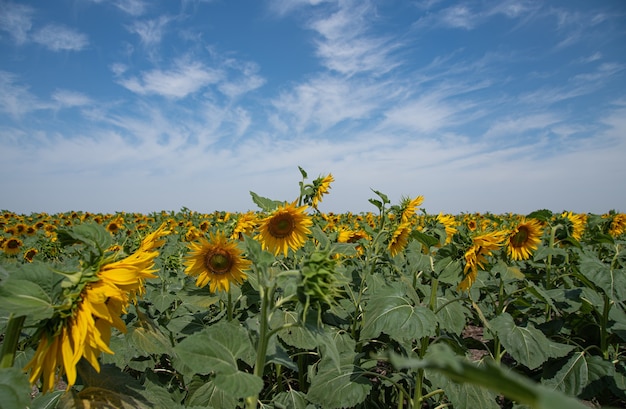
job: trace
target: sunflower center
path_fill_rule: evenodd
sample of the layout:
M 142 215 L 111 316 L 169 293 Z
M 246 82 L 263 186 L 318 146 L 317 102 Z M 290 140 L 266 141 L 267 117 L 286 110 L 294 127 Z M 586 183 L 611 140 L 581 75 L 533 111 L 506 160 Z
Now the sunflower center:
M 19 241 L 11 239 L 8 242 L 7 247 L 11 249 L 16 249 L 20 247 Z
M 278 238 L 283 238 L 289 236 L 295 229 L 295 221 L 293 217 L 289 214 L 282 214 L 276 216 L 272 218 L 269 224 L 269 232 L 273 237 Z
M 215 250 L 217 251 L 207 254 L 205 261 L 205 265 L 212 273 L 217 274 L 225 274 L 229 272 L 233 264 L 233 261 L 230 255 L 226 252 L 222 250 Z
M 523 247 L 526 242 L 529 236 L 529 232 L 528 231 L 525 227 L 521 227 L 513 237 L 511 237 L 510 242 L 511 243 L 513 247 Z

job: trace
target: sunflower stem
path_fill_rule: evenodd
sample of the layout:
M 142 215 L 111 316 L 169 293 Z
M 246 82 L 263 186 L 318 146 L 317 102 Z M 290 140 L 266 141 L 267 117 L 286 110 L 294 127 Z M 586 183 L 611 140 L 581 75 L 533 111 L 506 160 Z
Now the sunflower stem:
M 22 315 L 17 317 L 11 314 L 8 321 L 1 350 L 0 351 L 0 368 L 9 368 L 13 366 L 16 351 L 19 338 L 26 316 Z
M 268 326 L 268 313 L 270 297 L 268 289 L 261 284 L 259 288 L 261 299 L 261 312 L 259 332 L 259 337 L 257 349 L 257 354 L 253 374 L 263 380 L 263 376 L 266 359 L 267 349 L 269 341 Z M 258 402 L 258 394 L 246 398 L 246 409 L 256 409 Z
M 227 318 L 229 322 L 232 321 L 233 317 L 233 313 L 232 296 L 230 288 L 230 285 L 229 288 L 227 292 Z

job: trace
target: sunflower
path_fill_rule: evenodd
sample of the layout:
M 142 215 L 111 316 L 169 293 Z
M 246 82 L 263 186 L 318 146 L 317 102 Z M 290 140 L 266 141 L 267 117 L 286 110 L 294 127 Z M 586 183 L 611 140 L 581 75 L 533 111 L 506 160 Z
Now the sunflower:
M 251 211 L 247 212 L 238 216 L 236 224 L 230 237 L 233 239 L 243 240 L 243 235 L 247 234 L 251 234 L 257 225 L 257 217 L 255 213 Z
M 117 233 L 119 230 L 123 228 L 123 218 L 119 217 L 115 218 L 117 219 L 110 221 L 106 227 L 106 230 L 113 234 Z
M 321 202 L 322 196 L 328 193 L 330 189 L 330 184 L 335 181 L 332 175 L 333 174 L 329 174 L 324 177 L 319 177 L 313 181 L 313 185 L 314 193 L 311 199 L 311 206 L 316 209 L 319 203 Z
M 245 271 L 251 266 L 251 261 L 244 258 L 241 251 L 238 247 L 237 242 L 228 240 L 224 234 L 220 232 L 215 234 L 211 233 L 208 241 L 204 238 L 200 238 L 199 243 L 192 243 L 188 246 L 192 251 L 185 261 L 185 274 L 196 277 L 196 286 L 203 287 L 210 283 L 210 291 L 214 293 L 218 291 L 228 291 L 231 283 L 241 284 L 247 277 Z
M 388 247 L 391 256 L 393 257 L 405 248 L 408 242 L 409 236 L 411 232 L 411 222 L 405 222 L 400 224 L 399 224 L 389 240 Z
M 25 251 L 23 256 L 24 260 L 28 262 L 32 262 L 34 258 L 38 253 L 38 250 L 34 248 L 31 248 L 26 251 Z
M 100 370 L 98 358 L 102 352 L 114 354 L 109 345 L 112 327 L 126 333 L 126 327 L 120 316 L 125 313 L 130 302 L 136 293 L 143 293 L 144 279 L 154 277 L 154 260 L 159 253 L 153 249 L 165 242 L 159 238 L 169 233 L 162 226 L 144 239 L 138 250 L 131 255 L 119 261 L 106 264 L 100 268 L 93 279 L 83 287 L 78 297 L 69 308 L 53 318 L 39 332 L 38 348 L 30 362 L 25 366 L 24 371 L 30 371 L 29 380 L 34 385 L 38 379 L 43 378 L 42 392 L 52 391 L 61 376 L 66 375 L 68 391 L 74 384 L 77 376 L 76 367 L 81 358 L 85 358 L 96 371 Z
M 626 214 L 622 213 L 619 213 L 614 215 L 610 224 L 609 230 L 609 234 L 614 237 L 618 237 L 626 231 Z
M 538 248 L 543 233 L 543 229 L 538 220 L 534 219 L 522 220 L 510 233 L 506 242 L 507 244 L 507 252 L 512 260 L 525 260 L 530 258 L 532 252 Z
M 572 212 L 564 212 L 561 217 L 567 218 L 572 224 L 572 228 L 571 237 L 579 241 L 581 239 L 585 229 L 587 220 L 587 214 L 576 214 Z
M 306 240 L 307 235 L 311 233 L 309 228 L 313 223 L 310 216 L 305 213 L 307 206 L 297 207 L 296 202 L 280 206 L 260 222 L 258 238 L 263 248 L 277 255 L 282 252 L 286 258 L 289 249 L 296 250 L 303 246 Z
M 3 245 L 3 250 L 6 254 L 11 255 L 15 255 L 19 253 L 21 248 L 23 244 L 21 240 L 19 238 L 15 237 L 11 237 L 6 240 Z
M 443 224 L 446 234 L 445 244 L 449 244 L 452 240 L 453 237 L 457 232 L 456 226 L 457 224 L 454 216 L 449 215 L 445 215 L 441 212 L 437 217 L 437 221 Z
M 486 257 L 492 254 L 492 250 L 497 250 L 502 244 L 505 238 L 506 232 L 503 231 L 487 232 L 472 238 L 472 244 L 468 250 L 464 253 L 465 265 L 463 270 L 464 278 L 458 285 L 458 289 L 462 291 L 468 291 L 476 280 L 478 267 L 484 268 L 487 262 Z
M 424 197 L 420 195 L 413 199 L 407 198 L 402 199 L 400 206 L 401 210 L 401 222 L 405 222 L 415 215 L 417 207 L 423 203 Z

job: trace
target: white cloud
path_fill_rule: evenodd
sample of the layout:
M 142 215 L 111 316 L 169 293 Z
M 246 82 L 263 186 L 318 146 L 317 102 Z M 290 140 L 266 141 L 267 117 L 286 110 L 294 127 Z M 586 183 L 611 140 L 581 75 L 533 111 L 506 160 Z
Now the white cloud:
M 154 94 L 176 99 L 183 98 L 198 91 L 211 84 L 217 83 L 222 77 L 222 73 L 218 70 L 206 67 L 202 63 L 196 62 L 189 62 L 179 61 L 174 68 L 168 71 L 164 71 L 156 69 L 142 73 L 140 78 L 132 77 L 118 81 L 119 83 L 131 91 L 143 95 Z
M 562 118 L 552 113 L 540 113 L 516 117 L 496 120 L 489 128 L 484 135 L 487 138 L 501 137 L 512 138 L 532 130 L 539 130 L 548 128 L 562 121 Z
M 50 107 L 49 105 L 41 101 L 29 91 L 28 87 L 17 83 L 17 76 L 8 72 L 0 71 L 0 111 L 7 113 L 13 117 L 18 118 L 29 112 Z
M 166 25 L 171 21 L 171 18 L 167 16 L 160 16 L 160 18 L 142 21 L 137 21 L 128 27 L 129 31 L 138 35 L 140 38 L 142 44 L 147 47 L 151 47 L 159 44 L 163 36 Z
M 27 5 L 3 2 L 0 5 L 0 30 L 7 32 L 14 40 L 19 45 L 24 44 L 28 39 L 29 32 L 32 27 L 32 17 L 35 11 Z
M 327 16 L 314 18 L 310 21 L 309 27 L 317 32 L 321 37 L 315 41 L 317 48 L 316 53 L 321 59 L 325 66 L 342 74 L 351 75 L 366 72 L 381 74 L 391 70 L 399 64 L 389 56 L 398 46 L 389 39 L 368 34 L 369 27 L 376 14 L 376 10 L 369 1 L 359 2 L 349 1 L 339 3 L 339 10 Z
M 75 91 L 61 89 L 57 89 L 52 95 L 52 99 L 57 102 L 63 107 L 72 107 L 88 105 L 92 103 L 91 99 L 83 93 Z
M 41 44 L 53 51 L 60 51 L 64 50 L 73 51 L 79 51 L 85 48 L 89 43 L 88 39 L 86 35 L 64 26 L 53 24 L 48 24 L 34 33 L 32 38 L 34 42 Z

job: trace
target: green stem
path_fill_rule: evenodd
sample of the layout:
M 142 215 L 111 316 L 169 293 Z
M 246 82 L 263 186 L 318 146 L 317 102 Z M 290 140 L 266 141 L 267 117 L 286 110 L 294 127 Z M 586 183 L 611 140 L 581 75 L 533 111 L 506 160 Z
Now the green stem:
M 16 317 L 12 314 L 11 314 L 8 321 L 1 350 L 0 351 L 0 368 L 9 368 L 13 366 L 17 346 L 20 335 L 26 316 L 20 316 Z
M 422 393 L 424 377 L 424 368 L 419 368 L 416 375 L 415 383 L 415 387 L 413 399 L 413 409 L 421 408 L 422 402 L 425 398 L 425 397 Z M 429 301 L 429 309 L 434 312 L 436 310 L 437 298 L 438 280 L 434 277 L 431 283 L 431 291 Z M 419 358 L 423 360 L 430 341 L 429 337 L 423 337 L 421 340 L 421 345 L 419 351 Z
M 257 354 L 253 374 L 263 379 L 264 370 L 266 359 L 267 349 L 269 341 L 268 330 L 268 320 L 269 298 L 269 291 L 260 284 L 259 290 L 261 294 L 261 312 L 258 344 L 257 349 Z M 246 409 L 256 409 L 258 401 L 258 394 L 246 398 Z
M 609 311 L 611 307 L 611 301 L 607 294 L 603 294 L 604 301 L 604 305 L 603 312 L 601 320 L 601 329 L 600 327 L 601 334 L 600 345 L 604 359 L 609 361 L 608 339 L 609 335 L 607 329 L 609 318 Z
M 227 319 L 229 322 L 232 321 L 233 317 L 233 312 L 232 297 L 230 289 L 230 286 L 227 293 Z

